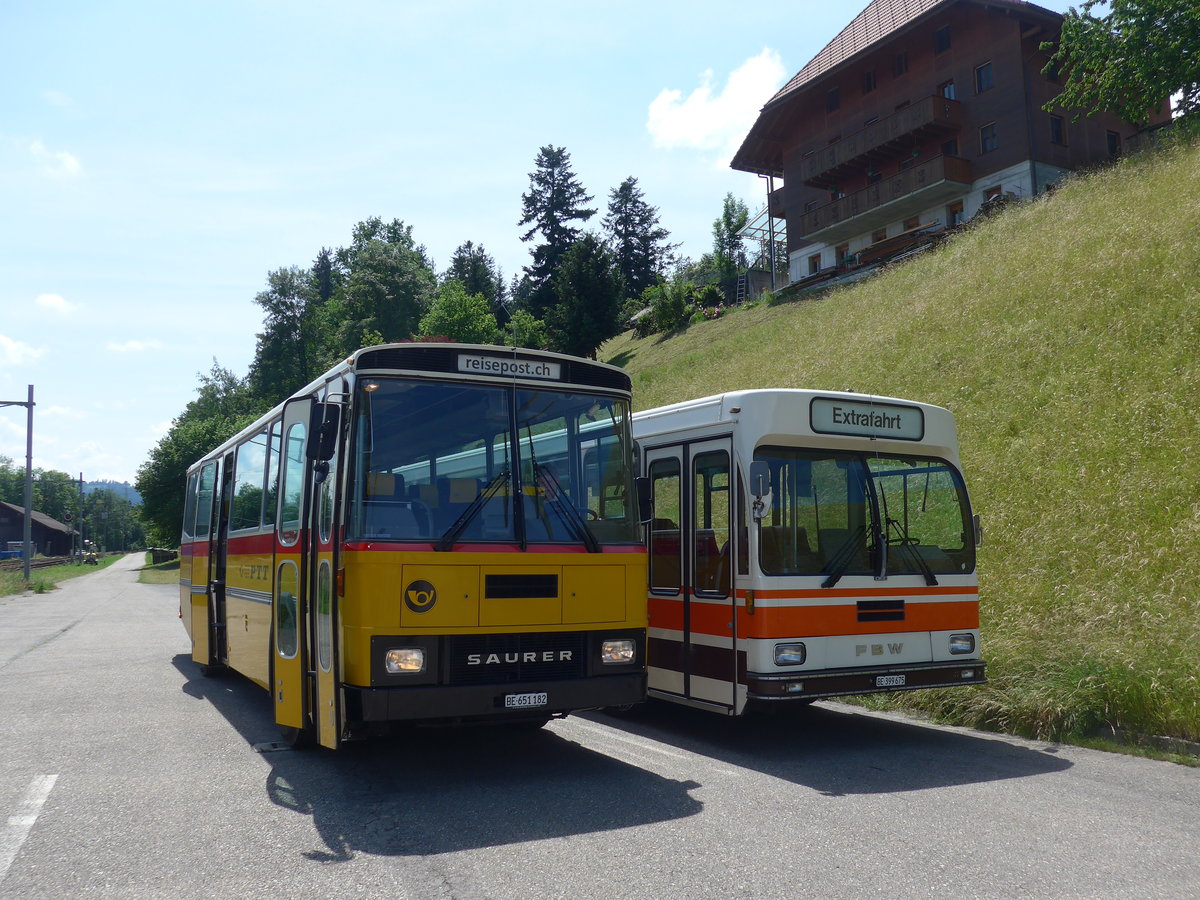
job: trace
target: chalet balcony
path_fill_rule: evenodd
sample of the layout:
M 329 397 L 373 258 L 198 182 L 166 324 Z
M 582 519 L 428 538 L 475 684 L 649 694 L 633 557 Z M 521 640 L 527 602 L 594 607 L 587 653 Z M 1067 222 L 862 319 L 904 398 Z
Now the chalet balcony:
M 805 213 L 800 220 L 799 237 L 807 241 L 838 242 L 916 214 L 930 206 L 962 196 L 969 188 L 973 181 L 970 161 L 957 157 L 937 156 L 898 174 Z
M 934 96 L 924 99 L 832 143 L 802 160 L 801 173 L 804 183 L 813 187 L 830 188 L 850 174 L 860 172 L 869 164 L 893 160 L 918 143 L 934 135 L 958 133 L 963 119 L 961 105 L 956 101 Z

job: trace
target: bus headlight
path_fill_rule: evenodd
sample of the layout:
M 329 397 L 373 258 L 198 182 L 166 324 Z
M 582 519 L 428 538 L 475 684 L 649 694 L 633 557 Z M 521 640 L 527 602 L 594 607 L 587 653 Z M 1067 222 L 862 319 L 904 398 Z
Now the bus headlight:
M 975 638 L 973 634 L 967 633 L 962 634 L 954 634 L 949 637 L 949 653 L 956 655 L 960 655 L 974 652 L 975 648 Z
M 390 674 L 414 674 L 423 672 L 425 668 L 425 648 L 394 648 L 387 651 L 385 655 L 385 669 Z
M 603 640 L 601 647 L 601 663 L 606 664 L 627 664 L 633 662 L 635 658 L 635 641 L 631 639 Z
M 774 661 L 777 666 L 792 666 L 805 664 L 806 658 L 806 645 L 802 642 L 776 644 L 774 648 Z

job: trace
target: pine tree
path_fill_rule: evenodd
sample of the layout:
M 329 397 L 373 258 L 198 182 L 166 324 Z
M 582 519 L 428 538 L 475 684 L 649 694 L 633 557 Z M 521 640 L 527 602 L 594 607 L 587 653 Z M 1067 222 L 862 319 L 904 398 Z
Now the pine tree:
M 522 196 L 523 213 L 518 225 L 531 227 L 521 236 L 526 243 L 540 234 L 542 242 L 531 251 L 532 263 L 523 271 L 533 284 L 527 307 L 537 317 L 542 318 L 555 301 L 551 280 L 567 251 L 578 239 L 580 232 L 572 223 L 587 221 L 597 211 L 584 206 L 593 199 L 579 183 L 571 168 L 569 153 L 564 148 L 547 145 L 541 148 L 535 161 L 535 171 L 530 174 L 530 190 Z
M 501 271 L 482 245 L 475 245 L 470 241 L 466 241 L 454 250 L 449 266 L 443 276 L 443 281 L 458 280 L 468 295 L 478 294 L 484 297 L 492 314 L 502 327 L 508 320 L 508 313 L 506 308 L 507 288 Z
M 640 297 L 645 289 L 657 283 L 667 266 L 669 258 L 678 245 L 668 245 L 669 232 L 660 226 L 658 209 L 649 205 L 637 184 L 637 179 L 631 176 L 610 192 L 608 212 L 603 221 L 604 229 L 609 234 L 617 268 L 623 281 L 623 293 L 625 297 Z
M 569 249 L 555 273 L 552 283 L 556 304 L 548 313 L 545 319 L 552 349 L 577 356 L 595 358 L 596 351 L 603 342 L 618 333 L 621 302 L 621 282 L 611 253 L 595 235 L 587 234 Z

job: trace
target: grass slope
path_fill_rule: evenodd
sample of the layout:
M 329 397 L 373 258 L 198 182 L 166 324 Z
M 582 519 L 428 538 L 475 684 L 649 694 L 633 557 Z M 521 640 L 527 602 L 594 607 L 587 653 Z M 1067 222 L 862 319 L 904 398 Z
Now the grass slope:
M 774 306 L 758 305 L 667 337 L 620 337 L 602 347 L 601 358 L 625 367 L 633 378 L 637 409 L 733 389 L 764 387 L 845 389 L 930 401 L 956 414 L 965 474 L 986 535 L 979 562 L 984 643 L 991 683 L 977 689 L 906 694 L 895 700 L 953 721 L 1043 737 L 1083 736 L 1110 729 L 1200 740 L 1200 484 L 1197 462 L 1200 441 L 1200 151 L 1182 146 L 1065 184 L 1053 195 L 1006 212 L 930 253 L 857 285 L 812 300 Z

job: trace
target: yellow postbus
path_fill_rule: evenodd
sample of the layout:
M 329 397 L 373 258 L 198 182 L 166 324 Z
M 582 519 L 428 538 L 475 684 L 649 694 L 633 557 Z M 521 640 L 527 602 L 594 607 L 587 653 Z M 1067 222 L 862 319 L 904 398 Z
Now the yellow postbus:
M 627 705 L 645 698 L 646 570 L 630 431 L 630 378 L 618 368 L 554 353 L 472 344 L 388 344 L 362 349 L 189 467 L 181 548 L 180 612 L 203 671 L 233 669 L 270 691 L 278 723 L 291 741 L 335 748 L 345 740 L 381 733 L 398 724 L 507 723 L 537 725 L 579 709 Z

